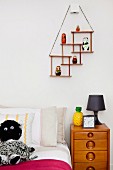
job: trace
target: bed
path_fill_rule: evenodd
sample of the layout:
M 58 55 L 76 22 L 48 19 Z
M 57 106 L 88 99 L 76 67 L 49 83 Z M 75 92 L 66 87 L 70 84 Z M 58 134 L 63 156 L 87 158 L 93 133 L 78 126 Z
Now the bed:
M 36 151 L 35 149 L 34 155 L 36 155 L 39 157 L 34 160 L 21 163 L 17 164 L 19 165 L 8 166 L 4 166 L 0 167 L 1 170 L 32 170 L 71 170 L 71 164 L 70 153 L 68 148 L 66 144 L 59 144 L 55 147 L 37 147 L 35 146 Z
M 35 151 L 32 156 L 39 156 L 33 160 L 28 161 L 20 163 L 16 165 L 12 165 L 2 166 L 0 168 L 2 170 L 50 170 L 71 170 L 71 162 L 70 151 L 67 144 L 66 145 L 65 136 L 65 132 L 64 119 L 66 112 L 66 108 L 49 107 L 49 108 L 38 109 L 18 108 L 0 108 L 0 121 L 3 121 L 4 119 L 15 120 L 22 123 L 23 125 L 23 132 L 25 132 L 21 138 L 26 144 L 35 148 Z M 26 123 L 25 125 L 23 124 Z

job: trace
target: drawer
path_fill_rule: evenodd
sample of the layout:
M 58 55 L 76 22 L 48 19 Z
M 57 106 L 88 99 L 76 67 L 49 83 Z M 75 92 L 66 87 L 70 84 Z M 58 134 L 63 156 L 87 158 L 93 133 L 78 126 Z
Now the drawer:
M 107 151 L 88 151 L 90 152 L 86 151 L 74 151 L 74 162 L 107 162 Z
M 107 150 L 107 139 L 105 140 L 73 140 L 73 144 L 74 150 Z
M 107 132 L 74 132 L 73 135 L 73 139 L 107 139 Z
M 100 162 L 98 163 L 74 163 L 74 167 L 73 170 L 106 170 L 107 168 L 107 162 Z

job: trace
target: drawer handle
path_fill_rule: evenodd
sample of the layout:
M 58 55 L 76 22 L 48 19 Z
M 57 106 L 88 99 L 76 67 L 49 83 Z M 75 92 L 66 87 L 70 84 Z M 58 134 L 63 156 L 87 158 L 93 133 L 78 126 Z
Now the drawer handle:
M 86 147 L 89 149 L 93 149 L 95 146 L 95 142 L 93 141 L 89 141 L 86 143 Z
M 86 155 L 86 159 L 89 161 L 93 161 L 95 158 L 95 154 L 92 152 L 88 152 Z
M 93 133 L 91 132 L 89 132 L 87 136 L 90 138 L 93 137 Z
M 90 166 L 85 170 L 95 170 L 95 168 L 91 166 Z

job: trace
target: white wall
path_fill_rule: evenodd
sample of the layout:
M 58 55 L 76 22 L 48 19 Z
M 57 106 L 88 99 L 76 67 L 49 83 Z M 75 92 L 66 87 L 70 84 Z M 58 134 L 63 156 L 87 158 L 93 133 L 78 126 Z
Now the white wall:
M 94 30 L 93 41 L 94 54 L 84 55 L 83 58 L 83 66 L 72 68 L 72 78 L 49 78 L 50 70 L 50 60 L 49 55 L 50 51 L 59 29 L 67 9 L 71 2 L 75 2 L 70 0 L 64 1 L 59 0 L 55 1 L 51 0 L 43 1 L 45 0 L 0 0 L 0 81 L 0 104 L 3 105 L 23 107 L 40 107 L 56 105 L 59 106 L 68 106 L 68 112 L 66 122 L 67 123 L 66 130 L 67 131 L 66 136 L 69 143 L 69 129 L 75 107 L 78 105 L 82 106 L 84 114 L 88 113 L 90 112 L 86 112 L 87 99 L 89 94 L 103 94 L 105 98 L 106 110 L 99 114 L 100 120 L 108 125 L 111 130 L 111 164 L 113 164 L 113 147 L 112 143 L 113 137 L 113 122 L 112 118 L 113 110 L 113 79 L 112 75 L 113 69 L 113 24 L 112 20 L 113 16 L 113 0 L 85 0 L 87 1 L 81 0 L 77 1 L 81 6 L 92 26 Z M 70 20 L 66 27 L 69 32 L 70 27 L 75 28 L 78 23 L 76 23 L 76 17 L 74 25 Z M 83 27 L 83 21 L 81 20 L 79 22 Z

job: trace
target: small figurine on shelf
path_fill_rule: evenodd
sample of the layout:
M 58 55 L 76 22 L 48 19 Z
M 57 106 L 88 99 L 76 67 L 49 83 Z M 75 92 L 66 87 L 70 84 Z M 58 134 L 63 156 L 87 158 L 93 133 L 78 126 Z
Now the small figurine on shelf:
M 78 33 L 80 30 L 80 29 L 79 25 L 77 25 L 76 30 Z
M 56 71 L 55 72 L 56 76 L 60 76 L 61 74 L 61 67 L 60 66 L 56 66 Z
M 77 57 L 75 56 L 73 56 L 72 62 L 73 64 L 77 64 Z
M 88 37 L 84 37 L 83 40 L 82 50 L 87 51 L 89 50 L 89 42 Z
M 67 34 L 63 33 L 61 39 L 62 44 L 66 44 L 66 35 Z

